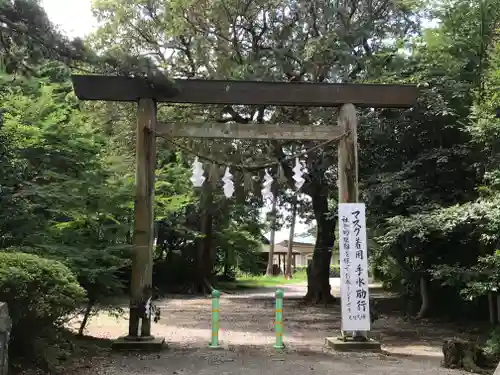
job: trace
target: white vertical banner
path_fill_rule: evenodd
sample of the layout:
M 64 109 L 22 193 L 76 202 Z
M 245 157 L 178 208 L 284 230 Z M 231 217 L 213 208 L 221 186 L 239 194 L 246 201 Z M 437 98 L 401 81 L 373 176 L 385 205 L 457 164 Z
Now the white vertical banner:
M 341 278 L 341 304 L 342 326 L 342 331 L 370 331 L 369 295 L 368 274 L 367 246 L 365 204 L 361 203 L 340 203 L 338 208 L 339 228 L 340 278 Z

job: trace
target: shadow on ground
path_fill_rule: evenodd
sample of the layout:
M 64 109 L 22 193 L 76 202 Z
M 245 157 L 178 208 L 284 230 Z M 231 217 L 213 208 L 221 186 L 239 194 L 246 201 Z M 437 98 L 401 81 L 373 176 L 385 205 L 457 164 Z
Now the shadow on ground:
M 379 289 L 374 289 L 372 295 L 381 311 L 380 317 L 372 326 L 371 336 L 381 341 L 384 349 L 393 354 L 412 356 L 420 358 L 440 359 L 443 340 L 451 337 L 472 338 L 470 333 L 460 331 L 456 325 L 406 319 L 402 315 L 403 307 L 402 302 Z M 220 303 L 220 337 L 225 346 L 231 350 L 274 351 L 272 347 L 275 340 L 274 325 L 274 288 L 263 289 L 222 296 Z M 294 288 L 287 285 L 288 297 L 286 291 L 283 311 L 284 319 L 284 337 L 289 349 L 299 353 L 320 353 L 324 351 L 325 337 L 336 336 L 340 333 L 341 316 L 339 303 L 328 306 L 312 306 L 303 304 L 301 298 L 306 290 L 303 285 Z M 187 298 L 173 295 L 156 302 L 162 310 L 160 323 L 153 325 L 153 335 L 165 337 L 173 347 L 205 349 L 210 338 L 211 316 L 211 300 L 207 297 Z M 90 322 L 88 334 L 100 337 L 115 338 L 126 333 L 128 321 L 124 318 L 119 320 L 100 316 Z

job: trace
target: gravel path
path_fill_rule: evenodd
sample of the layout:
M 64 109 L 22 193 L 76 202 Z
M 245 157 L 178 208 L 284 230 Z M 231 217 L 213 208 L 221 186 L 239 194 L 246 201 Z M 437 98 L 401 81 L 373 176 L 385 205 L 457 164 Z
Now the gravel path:
M 330 351 L 324 347 L 325 336 L 337 336 L 340 326 L 340 307 L 314 307 L 301 305 L 299 297 L 304 295 L 306 286 L 302 284 L 285 286 L 284 321 L 286 353 L 277 353 L 272 347 L 274 340 L 273 322 L 274 318 L 274 290 L 270 289 L 234 294 L 224 294 L 221 298 L 221 327 L 220 334 L 223 350 L 211 351 L 207 349 L 210 332 L 210 298 L 171 297 L 157 302 L 162 309 L 162 319 L 152 327 L 154 336 L 164 336 L 170 348 L 158 355 L 138 356 L 121 356 L 115 355 L 105 358 L 98 368 L 93 368 L 91 373 L 99 375 L 112 374 L 132 375 L 139 374 L 149 375 L 160 374 L 192 375 L 199 374 L 216 375 L 277 373 L 281 375 L 300 375 L 318 371 L 325 374 L 339 374 L 348 370 L 358 374 L 457 374 L 461 372 L 439 368 L 443 338 L 456 336 L 455 332 L 438 327 L 418 326 L 394 317 L 381 317 L 373 326 L 372 336 L 380 340 L 385 351 L 391 354 L 405 354 L 408 358 L 397 358 L 393 355 L 357 354 L 341 354 Z M 116 319 L 103 314 L 91 320 L 86 334 L 96 337 L 115 338 L 127 332 L 127 317 Z M 338 295 L 337 283 L 333 280 L 333 294 Z
M 101 375 L 234 375 L 261 375 L 265 374 L 286 375 L 326 374 L 387 375 L 443 375 L 466 374 L 459 371 L 440 368 L 430 361 L 414 361 L 381 356 L 352 354 L 346 355 L 316 353 L 312 355 L 282 354 L 271 355 L 248 353 L 242 354 L 229 351 L 217 352 L 204 350 L 188 351 L 175 350 L 164 352 L 160 355 L 117 357 L 109 358 L 107 362 L 100 365 L 98 369 L 93 369 L 86 374 Z

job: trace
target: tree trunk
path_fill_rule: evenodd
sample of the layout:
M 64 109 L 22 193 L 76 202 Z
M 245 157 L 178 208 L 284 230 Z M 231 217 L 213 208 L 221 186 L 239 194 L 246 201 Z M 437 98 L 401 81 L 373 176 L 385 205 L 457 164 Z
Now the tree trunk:
M 89 319 L 94 303 L 94 301 L 90 299 L 89 299 L 87 304 L 83 319 L 80 325 L 78 332 L 78 336 L 83 336 L 84 332 L 85 329 Z
M 425 276 L 421 276 L 419 281 L 420 285 L 419 292 L 420 290 L 421 302 L 421 306 L 419 311 L 416 317 L 418 319 L 424 318 L 427 314 L 430 306 L 430 298 L 428 288 L 428 281 L 426 277 Z
M 213 216 L 212 212 L 213 200 L 213 192 L 210 184 L 205 184 L 201 199 L 201 217 L 200 232 L 202 233 L 203 237 L 199 239 L 197 246 L 197 261 L 196 265 L 197 273 L 193 292 L 203 294 L 210 293 L 212 290 L 209 280 L 210 279 L 213 266 L 212 251 L 213 225 Z
M 495 308 L 494 297 L 492 292 L 489 292 L 488 295 L 489 316 L 489 319 L 491 324 L 495 324 L 496 320 L 495 313 Z
M 134 226 L 133 221 L 134 219 L 132 210 L 131 209 L 129 213 L 127 216 L 127 221 L 128 225 L 126 235 L 126 243 L 130 245 L 134 244 L 133 243 L 133 232 Z
M 224 263 L 223 274 L 226 278 L 227 277 L 229 276 L 231 266 L 229 256 L 229 249 L 226 249 L 224 253 Z
M 312 204 L 317 225 L 317 236 L 311 264 L 307 269 L 308 287 L 306 296 L 304 297 L 305 301 L 317 304 L 321 303 L 324 304 L 335 302 L 336 299 L 332 296 L 329 281 L 331 257 L 335 239 L 336 216 L 328 214 L 328 206 L 327 191 L 323 191 L 322 184 L 318 184 L 317 187 L 312 187 Z
M 273 276 L 274 255 L 275 241 L 275 229 L 276 221 L 277 201 L 277 197 L 276 190 L 277 189 L 273 188 L 273 192 L 274 194 L 271 213 L 271 222 L 270 243 L 268 257 L 268 261 L 267 265 L 266 274 L 268 276 Z M 275 182 L 272 187 L 276 186 Z
M 292 269 L 293 247 L 293 242 L 295 229 L 295 225 L 297 209 L 297 194 L 295 194 L 293 198 L 291 218 L 291 222 L 287 255 L 285 275 L 286 279 L 292 279 Z
M 496 295 L 497 309 L 497 322 L 500 323 L 500 294 L 498 294 Z

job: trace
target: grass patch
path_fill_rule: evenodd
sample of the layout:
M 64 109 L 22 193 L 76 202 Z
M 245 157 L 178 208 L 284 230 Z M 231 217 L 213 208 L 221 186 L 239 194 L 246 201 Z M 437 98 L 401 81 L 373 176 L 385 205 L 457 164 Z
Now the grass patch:
M 299 271 L 294 273 L 292 279 L 288 280 L 282 275 L 278 276 L 267 276 L 263 275 L 261 276 L 243 275 L 239 277 L 234 281 L 226 281 L 217 283 L 217 288 L 224 290 L 253 289 L 266 288 L 270 288 L 277 287 L 289 284 L 294 284 L 303 282 L 307 280 L 307 275 L 305 271 Z

